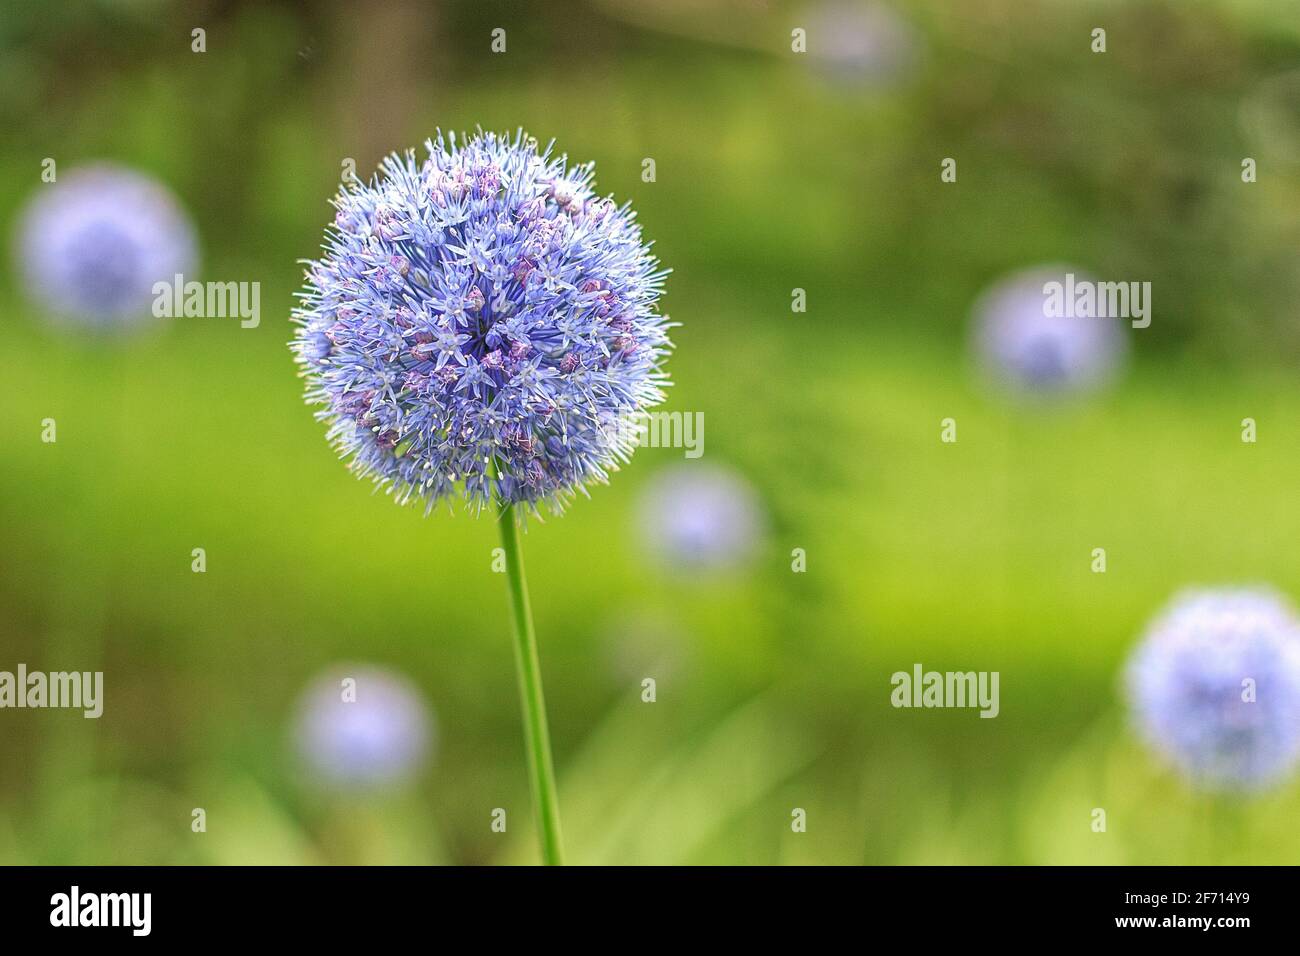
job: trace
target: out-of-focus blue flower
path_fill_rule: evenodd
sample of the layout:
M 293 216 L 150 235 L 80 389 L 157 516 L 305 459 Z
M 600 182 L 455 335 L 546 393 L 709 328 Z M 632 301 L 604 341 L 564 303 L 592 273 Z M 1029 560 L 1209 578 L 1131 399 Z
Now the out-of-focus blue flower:
M 299 700 L 295 729 L 296 747 L 315 780 L 337 787 L 375 788 L 404 781 L 419 770 L 433 745 L 433 720 L 416 688 L 402 676 L 383 669 L 366 667 L 332 672 L 312 682 Z
M 426 143 L 429 158 L 418 162 L 412 152 L 388 157 L 370 185 L 356 185 L 340 193 L 323 258 L 308 265 L 307 288 L 293 317 L 300 324 L 293 346 L 319 417 L 328 423 L 328 437 L 357 474 L 370 476 L 400 502 L 423 499 L 429 511 L 439 499 L 458 493 L 476 510 L 494 499 L 548 505 L 554 512 L 589 482 L 603 482 L 636 447 L 625 419 L 662 401 L 669 323 L 656 312 L 664 278 L 630 210 L 592 192 L 592 165 L 571 166 L 520 132 L 511 137 L 481 132 L 464 141 L 452 134 Z M 494 479 L 489 462 L 494 459 L 501 475 Z
M 649 549 L 660 562 L 671 569 L 687 573 L 699 570 L 725 570 L 743 566 L 752 558 L 764 532 L 764 518 L 757 494 L 743 476 L 730 469 L 711 465 L 674 465 L 657 473 L 643 492 L 638 511 L 642 536 Z
M 1131 705 L 1141 731 L 1154 747 L 1198 783 L 1208 788 L 1250 788 L 1265 785 L 1293 769 L 1300 754 L 1300 624 L 1290 606 L 1278 594 L 1262 589 L 1191 590 L 1180 594 L 1152 625 L 1130 661 L 1126 677 Z
M 908 77 L 920 57 L 921 41 L 915 29 L 897 11 L 882 3 L 845 0 L 825 0 L 811 9 L 808 25 L 808 59 L 828 78 L 837 83 L 874 87 L 895 86 Z
M 19 227 L 18 248 L 21 267 L 31 296 L 49 309 L 55 318 L 87 327 L 122 328 L 151 318 L 155 282 L 172 283 L 176 274 L 186 274 L 197 265 L 197 238 L 191 222 L 171 193 L 157 181 L 131 170 L 102 163 L 68 171 L 51 184 L 44 185 L 28 205 Z
M 1019 391 L 1046 394 L 1084 391 L 1102 385 L 1116 370 L 1126 356 L 1127 343 L 1119 317 L 1056 316 L 1048 314 L 1045 284 L 1053 281 L 1065 283 L 1067 273 L 1073 273 L 1078 281 L 1091 281 L 1078 270 L 1061 267 L 1046 267 L 1013 274 L 997 283 L 979 298 L 974 310 L 974 332 L 976 348 L 989 373 L 1002 384 Z

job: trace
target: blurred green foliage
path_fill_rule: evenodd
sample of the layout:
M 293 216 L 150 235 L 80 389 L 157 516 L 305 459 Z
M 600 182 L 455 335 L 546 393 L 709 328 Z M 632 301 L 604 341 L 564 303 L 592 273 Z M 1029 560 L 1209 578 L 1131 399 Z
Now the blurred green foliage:
M 39 187 L 40 163 L 112 158 L 154 172 L 183 196 L 203 232 L 205 277 L 262 282 L 263 324 L 181 319 L 160 333 L 118 342 L 49 330 L 7 269 L 0 283 L 4 381 L 0 483 L 0 667 L 105 669 L 108 704 L 99 722 L 53 711 L 0 713 L 0 862 L 520 862 L 534 859 L 503 583 L 491 570 L 492 522 L 400 509 L 345 473 L 303 404 L 286 344 L 299 260 L 315 254 L 345 157 L 366 173 L 386 150 L 417 144 L 435 128 L 523 127 L 596 167 L 600 188 L 631 200 L 671 275 L 666 306 L 680 328 L 670 406 L 706 414 L 706 458 L 744 470 L 770 512 L 767 546 L 746 574 L 683 581 L 647 564 L 635 537 L 636 492 L 681 452 L 644 448 L 624 475 L 525 538 L 571 857 L 578 862 L 1294 862 L 1297 786 L 1249 801 L 1199 796 L 1154 762 L 1126 729 L 1116 674 L 1146 619 L 1182 584 L 1262 580 L 1300 596 L 1300 505 L 1287 480 L 1300 465 L 1300 385 L 1295 378 L 1299 157 L 1276 150 L 1300 124 L 1270 81 L 1300 67 L 1300 23 L 1294 5 L 1263 3 L 899 3 L 927 44 L 922 69 L 890 91 L 832 85 L 788 49 L 802 7 L 698 4 L 691 21 L 626 20 L 622 3 L 532 9 L 510 5 L 11 3 L 0 16 L 0 223 Z M 1092 401 L 1040 410 L 985 393 L 970 372 L 965 324 L 974 295 L 1004 271 L 1055 260 L 1155 286 L 1155 317 L 1122 384 Z M 405 791 L 366 800 L 325 795 L 304 783 L 286 739 L 293 698 L 316 671 L 340 661 L 378 661 L 412 676 L 437 712 L 441 747 L 427 774 Z M 918 661 L 931 668 L 1000 670 L 1003 713 L 992 722 L 965 711 L 891 711 L 888 675 Z M 652 706 L 612 659 L 629 620 L 649 621 L 678 660 Z M 939 186 L 942 156 L 958 158 L 959 183 Z M 487 53 L 492 27 L 508 28 L 508 54 Z M 1094 24 L 1108 27 L 1109 52 L 1087 51 Z M 960 422 L 956 446 L 937 441 L 942 417 Z M 489 813 L 509 808 L 509 835 L 490 833 Z M 1259 182 L 1241 183 L 1241 157 L 1259 158 Z M 1239 442 L 1244 416 L 1259 420 L 1259 444 Z M 1090 550 L 1107 547 L 1108 573 L 1089 573 Z M 808 809 L 808 833 L 790 832 L 791 807 Z M 189 832 L 194 806 L 207 808 L 209 833 Z M 208 573 L 190 573 L 190 550 L 207 548 Z M 1108 833 L 1090 832 L 1092 807 L 1108 809 Z M 808 313 L 790 314 L 793 287 L 808 290 Z M 43 418 L 58 420 L 58 443 L 38 441 Z M 807 549 L 808 573 L 789 572 L 793 547 Z M 192 27 L 207 29 L 207 53 L 190 52 Z

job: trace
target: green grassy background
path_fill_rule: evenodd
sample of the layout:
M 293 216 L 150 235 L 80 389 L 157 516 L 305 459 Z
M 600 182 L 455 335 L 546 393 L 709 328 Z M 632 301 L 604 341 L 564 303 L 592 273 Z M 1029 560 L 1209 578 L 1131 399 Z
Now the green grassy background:
M 1297 784 L 1249 799 L 1196 795 L 1133 739 L 1118 690 L 1120 668 L 1148 618 L 1182 585 L 1264 581 L 1299 596 L 1300 381 L 1296 379 L 1297 156 L 1275 152 L 1299 122 L 1263 100 L 1272 136 L 1258 143 L 1241 117 L 1267 79 L 1300 66 L 1298 18 L 1266 3 L 1001 4 L 901 3 L 929 50 L 917 75 L 890 91 L 833 85 L 788 49 L 800 6 L 628 19 L 613 1 L 523 14 L 510 6 L 330 5 L 100 5 L 43 19 L 19 6 L 4 20 L 0 222 L 39 188 L 40 160 L 116 159 L 157 173 L 183 197 L 202 229 L 205 278 L 262 282 L 260 328 L 196 318 L 120 342 L 49 329 L 8 270 L 1 280 L 0 667 L 104 669 L 108 705 L 98 722 L 52 711 L 0 714 L 0 862 L 523 862 L 535 859 L 502 579 L 491 572 L 492 521 L 398 508 L 344 471 L 303 404 L 286 343 L 300 259 L 315 253 L 344 156 L 366 173 L 385 150 L 418 143 L 435 128 L 522 127 L 595 164 L 600 188 L 631 200 L 671 275 L 665 308 L 679 323 L 670 408 L 704 412 L 707 461 L 739 468 L 759 490 L 769 526 L 762 550 L 743 572 L 684 580 L 647 563 L 635 533 L 637 492 L 682 452 L 644 448 L 614 483 L 525 537 L 571 859 L 582 863 L 1295 862 Z M 967 357 L 967 313 L 978 291 L 1007 270 L 1054 261 L 1154 284 L 1154 325 L 1134 334 L 1128 374 L 1101 396 L 1046 407 L 987 392 Z M 319 669 L 347 660 L 388 664 L 413 678 L 438 715 L 438 756 L 409 788 L 368 798 L 327 795 L 303 783 L 287 746 L 294 697 Z M 1001 671 L 1001 715 L 890 709 L 888 676 L 917 662 L 934 669 Z M 657 703 L 641 704 L 639 682 L 615 666 L 618 635 L 638 627 L 664 655 Z M 1240 183 L 1240 157 L 1259 154 L 1260 182 Z M 1088 53 L 1088 30 L 1108 26 L 1110 53 Z M 488 31 L 506 26 L 510 52 L 488 55 Z M 958 184 L 939 184 L 941 157 L 958 157 Z M 189 28 L 205 23 L 208 53 L 189 52 Z M 489 812 L 508 809 L 509 834 L 490 833 Z M 190 833 L 190 808 L 208 810 L 208 833 Z M 808 810 L 808 833 L 790 832 L 791 807 Z M 1107 548 L 1108 573 L 1090 573 L 1092 548 Z M 792 288 L 808 290 L 808 313 L 790 313 Z M 944 417 L 958 420 L 958 443 L 938 441 Z M 193 547 L 207 549 L 208 573 L 190 573 Z M 1259 421 L 1258 444 L 1239 441 L 1246 416 Z M 58 443 L 39 441 L 45 417 L 58 420 Z M 1107 809 L 1107 833 L 1090 831 L 1092 808 Z M 807 573 L 790 573 L 794 547 L 808 552 Z M 643 157 L 656 158 L 657 182 L 640 181 Z

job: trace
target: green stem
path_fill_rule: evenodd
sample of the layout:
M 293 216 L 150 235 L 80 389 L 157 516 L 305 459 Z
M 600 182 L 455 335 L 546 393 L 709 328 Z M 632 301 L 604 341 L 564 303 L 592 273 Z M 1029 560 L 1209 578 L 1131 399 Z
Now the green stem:
M 520 547 L 520 538 L 513 505 L 502 503 L 499 522 L 509 584 L 515 635 L 515 652 L 531 788 L 541 845 L 543 862 L 547 865 L 562 865 L 562 847 L 557 794 L 545 708 L 537 647 Z

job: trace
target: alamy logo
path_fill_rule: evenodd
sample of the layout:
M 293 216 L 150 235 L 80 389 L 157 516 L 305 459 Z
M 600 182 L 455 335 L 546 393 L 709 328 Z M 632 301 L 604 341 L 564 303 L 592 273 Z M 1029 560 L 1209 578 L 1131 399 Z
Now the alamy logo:
M 260 322 L 260 282 L 186 282 L 182 274 L 176 274 L 172 282 L 158 281 L 151 287 L 154 298 L 152 309 L 154 316 L 160 318 L 196 317 L 201 318 L 241 318 L 241 328 L 256 328 Z
M 1076 280 L 1074 273 L 1067 273 L 1064 283 L 1053 280 L 1044 284 L 1044 315 L 1051 318 L 1128 318 L 1133 328 L 1147 328 L 1151 323 L 1151 282 L 1094 282 L 1090 280 Z
M 602 428 L 611 442 L 634 447 L 673 448 L 685 449 L 684 456 L 689 459 L 700 458 L 704 452 L 704 412 L 686 412 L 642 411 L 628 414 L 602 416 Z
M 894 689 L 891 694 L 891 704 L 896 708 L 980 708 L 980 718 L 995 718 L 999 712 L 999 672 L 951 672 L 923 671 L 922 664 L 916 663 L 911 673 L 903 671 L 895 672 L 890 679 Z
M 99 718 L 103 711 L 103 672 L 28 672 L 26 665 L 20 662 L 16 672 L 0 671 L 0 708 L 81 708 L 85 718 Z
M 68 893 L 56 893 L 51 898 L 50 925 L 56 927 L 131 927 L 134 936 L 149 936 L 151 929 L 151 893 L 81 893 L 78 886 L 73 885 Z

